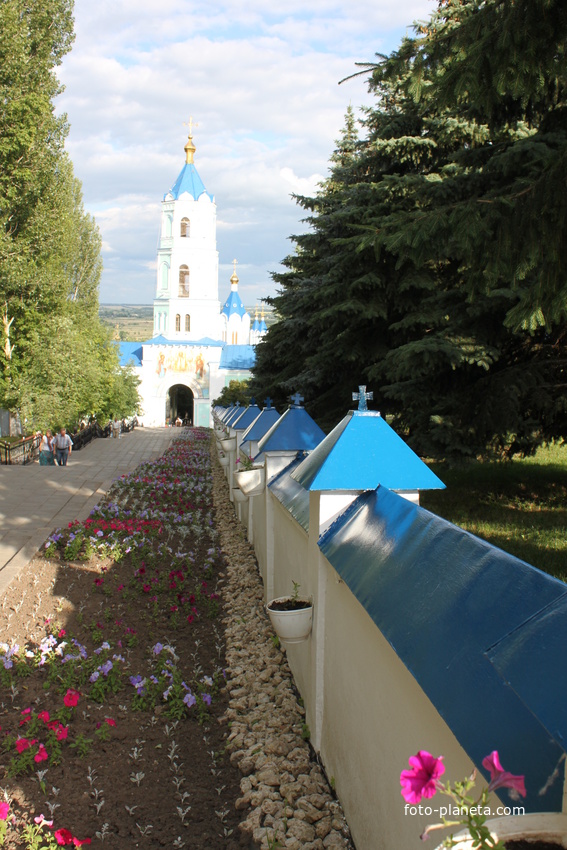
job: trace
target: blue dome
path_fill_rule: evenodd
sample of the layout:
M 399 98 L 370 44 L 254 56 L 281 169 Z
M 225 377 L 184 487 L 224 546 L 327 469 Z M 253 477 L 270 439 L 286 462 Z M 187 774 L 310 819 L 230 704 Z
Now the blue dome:
M 227 316 L 227 318 L 235 314 L 239 315 L 242 318 L 246 313 L 243 303 L 237 291 L 233 290 L 230 293 L 220 313 Z
M 196 201 L 203 194 L 207 195 L 212 202 L 214 199 L 213 195 L 207 193 L 204 185 L 193 163 L 185 163 L 172 189 L 164 196 L 164 200 L 170 193 L 176 201 L 182 193 L 188 192 Z

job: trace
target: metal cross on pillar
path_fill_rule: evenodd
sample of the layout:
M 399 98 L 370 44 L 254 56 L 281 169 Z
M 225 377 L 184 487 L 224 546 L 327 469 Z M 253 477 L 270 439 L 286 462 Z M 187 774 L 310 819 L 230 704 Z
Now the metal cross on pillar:
M 301 402 L 304 401 L 304 397 L 299 394 L 299 392 L 297 392 L 293 395 L 289 397 L 292 403 L 292 407 L 296 408 L 300 408 L 301 406 Z
M 366 385 L 359 385 L 359 392 L 352 392 L 352 401 L 359 401 L 358 408 L 359 411 L 368 411 L 367 400 L 373 400 L 373 392 L 371 391 L 367 393 L 366 390 Z
M 264 403 L 266 407 L 266 409 L 271 409 L 272 407 L 272 400 L 268 395 L 264 401 Z

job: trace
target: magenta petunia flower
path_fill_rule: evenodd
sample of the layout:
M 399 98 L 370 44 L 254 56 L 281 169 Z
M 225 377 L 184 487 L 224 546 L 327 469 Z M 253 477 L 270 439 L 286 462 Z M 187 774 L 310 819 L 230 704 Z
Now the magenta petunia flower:
M 524 776 L 514 775 L 504 770 L 500 762 L 498 752 L 495 750 L 483 759 L 482 766 L 490 772 L 491 780 L 487 790 L 492 791 L 501 787 L 508 787 L 525 798 L 526 792 L 524 780 Z
M 402 771 L 400 775 L 401 793 L 405 800 L 412 805 L 420 802 L 422 798 L 431 798 L 436 792 L 438 778 L 445 772 L 445 767 L 442 762 L 442 757 L 436 758 L 426 751 L 419 751 L 416 755 L 409 758 L 408 762 L 411 769 Z
M 80 696 L 79 692 L 73 689 L 69 689 L 63 699 L 63 701 L 66 707 L 75 707 L 78 703 Z
M 18 753 L 22 753 L 35 743 L 36 743 L 36 740 L 30 740 L 26 738 L 21 737 L 16 740 L 15 744 L 16 750 L 17 748 Z
M 34 756 L 34 760 L 38 763 L 48 759 L 48 754 L 43 744 L 40 743 L 39 746 L 38 753 Z
M 0 821 L 4 821 L 7 819 L 9 811 L 9 803 L 5 802 L 0 802 Z

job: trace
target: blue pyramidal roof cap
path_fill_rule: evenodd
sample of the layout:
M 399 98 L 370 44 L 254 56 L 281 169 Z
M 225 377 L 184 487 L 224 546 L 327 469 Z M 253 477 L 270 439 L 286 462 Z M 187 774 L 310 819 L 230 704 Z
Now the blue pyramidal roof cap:
M 164 195 L 164 200 L 170 193 L 176 201 L 183 193 L 187 192 L 192 196 L 194 200 L 198 200 L 201 195 L 206 194 L 212 202 L 214 199 L 213 195 L 207 193 L 204 185 L 193 163 L 185 163 L 174 185 L 170 191 Z
M 232 421 L 231 428 L 244 431 L 257 419 L 260 414 L 260 410 L 257 404 L 252 404 L 242 411 L 241 415 Z
M 223 423 L 225 423 L 227 419 L 231 414 L 234 410 L 236 406 L 234 403 L 232 403 L 226 407 L 219 417 Z
M 287 451 L 312 450 L 324 439 L 325 434 L 303 407 L 294 407 L 289 408 L 268 431 L 260 441 L 258 446 L 259 452 L 274 451 Z
M 241 445 L 245 442 L 259 441 L 269 430 L 280 417 L 280 415 L 275 408 L 264 408 L 256 419 L 244 433 Z
M 407 445 L 376 411 L 350 411 L 347 415 L 291 475 L 307 489 L 317 491 L 340 490 L 373 490 L 381 485 L 393 490 L 443 489 L 445 485 Z
M 223 421 L 225 425 L 229 425 L 238 418 L 244 412 L 245 408 L 239 404 L 235 404 L 235 405 L 230 412 L 224 419 Z

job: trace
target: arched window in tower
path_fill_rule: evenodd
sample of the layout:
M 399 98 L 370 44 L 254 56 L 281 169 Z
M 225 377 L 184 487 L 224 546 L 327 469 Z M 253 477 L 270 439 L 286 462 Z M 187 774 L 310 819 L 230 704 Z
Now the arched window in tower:
M 185 331 L 188 332 L 190 331 L 190 316 L 191 315 L 187 314 L 185 316 Z
M 179 267 L 179 288 L 178 297 L 189 297 L 189 269 L 187 265 L 184 264 Z
M 181 319 L 180 314 L 177 314 L 175 320 L 175 328 L 176 332 L 180 332 L 181 323 Z
M 172 235 L 172 213 L 165 213 L 163 220 L 163 236 L 166 238 L 170 238 Z
M 160 272 L 161 272 L 160 276 L 161 282 L 161 288 L 165 291 L 168 287 L 169 267 L 167 263 L 162 263 Z
M 185 217 L 181 220 L 180 233 L 181 237 L 190 237 L 190 222 L 189 218 Z

